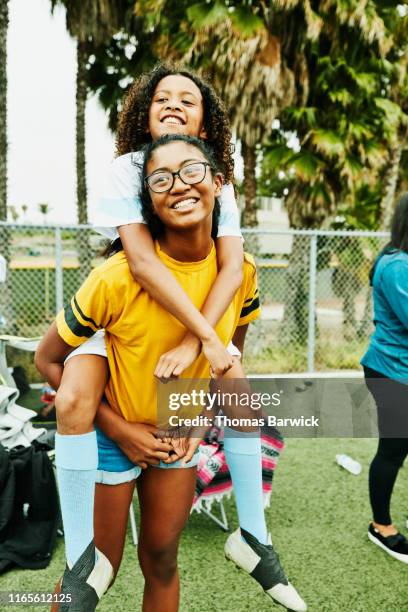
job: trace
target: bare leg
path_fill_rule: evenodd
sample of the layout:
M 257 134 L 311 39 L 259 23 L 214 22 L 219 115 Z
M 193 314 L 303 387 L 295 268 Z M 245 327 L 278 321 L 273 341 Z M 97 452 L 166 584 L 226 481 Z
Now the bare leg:
M 127 526 L 130 505 L 135 487 L 135 481 L 133 481 L 117 485 L 112 485 L 96 484 L 94 521 L 95 541 L 96 547 L 104 553 L 111 562 L 116 577 L 122 558 Z
M 179 579 L 177 563 L 177 555 L 180 536 L 190 513 L 195 488 L 196 474 L 196 467 L 165 469 L 151 467 L 142 473 L 137 482 L 141 513 L 140 541 L 138 551 L 140 564 L 145 580 L 143 607 L 143 612 L 177 612 L 179 607 Z

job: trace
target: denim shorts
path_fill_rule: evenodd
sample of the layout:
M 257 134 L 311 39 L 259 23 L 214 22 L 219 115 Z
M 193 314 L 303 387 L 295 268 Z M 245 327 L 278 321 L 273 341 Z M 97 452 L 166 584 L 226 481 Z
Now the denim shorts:
M 114 441 L 109 438 L 99 429 L 95 428 L 97 436 L 98 450 L 98 466 L 96 480 L 97 483 L 112 485 L 120 484 L 134 480 L 139 476 L 142 470 L 140 467 L 131 462 Z M 197 449 L 191 461 L 185 465 L 181 465 L 181 459 L 171 464 L 167 464 L 161 461 L 157 467 L 164 469 L 181 468 L 188 468 L 197 466 L 199 458 L 199 450 Z

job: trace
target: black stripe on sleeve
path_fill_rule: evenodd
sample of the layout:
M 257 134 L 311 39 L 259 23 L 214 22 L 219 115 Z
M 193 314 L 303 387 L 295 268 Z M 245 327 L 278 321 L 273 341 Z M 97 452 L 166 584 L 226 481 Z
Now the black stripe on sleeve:
M 76 296 L 74 296 L 74 303 L 76 308 L 82 319 L 86 321 L 91 323 L 92 325 L 98 329 L 101 327 L 91 318 L 86 316 L 81 309 L 77 301 Z
M 259 297 L 257 297 L 253 299 L 252 303 L 247 306 L 243 307 L 240 314 L 240 318 L 244 318 L 252 312 L 259 308 Z
M 248 298 L 244 301 L 244 305 L 249 305 L 253 301 L 255 297 L 258 297 L 259 293 L 258 289 L 256 289 L 255 293 L 252 297 Z
M 78 320 L 75 315 L 72 308 L 71 302 L 64 307 L 64 315 L 65 321 L 67 325 L 73 334 L 78 337 L 85 337 L 89 338 L 94 335 L 95 331 L 91 328 L 87 326 L 82 325 Z

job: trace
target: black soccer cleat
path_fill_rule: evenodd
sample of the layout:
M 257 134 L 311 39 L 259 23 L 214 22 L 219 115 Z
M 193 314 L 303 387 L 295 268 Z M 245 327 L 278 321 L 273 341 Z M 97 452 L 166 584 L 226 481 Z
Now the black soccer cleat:
M 113 569 L 111 564 L 105 555 L 95 548 L 94 541 L 91 541 L 86 549 L 71 569 L 67 565 L 62 578 L 61 592 L 59 612 L 94 612 L 99 601 L 108 588 L 113 578 Z

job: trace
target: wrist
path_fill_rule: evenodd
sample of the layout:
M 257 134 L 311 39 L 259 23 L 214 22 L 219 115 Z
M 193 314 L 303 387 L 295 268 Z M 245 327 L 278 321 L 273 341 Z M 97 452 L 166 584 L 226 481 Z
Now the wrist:
M 200 340 L 203 345 L 216 342 L 218 339 L 219 341 L 218 336 L 214 329 L 210 327 L 209 328 L 204 335 L 200 336 Z
M 201 340 L 191 332 L 189 330 L 185 335 L 182 341 L 182 344 L 192 346 L 201 345 Z

